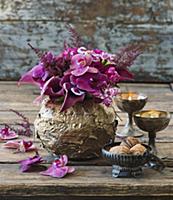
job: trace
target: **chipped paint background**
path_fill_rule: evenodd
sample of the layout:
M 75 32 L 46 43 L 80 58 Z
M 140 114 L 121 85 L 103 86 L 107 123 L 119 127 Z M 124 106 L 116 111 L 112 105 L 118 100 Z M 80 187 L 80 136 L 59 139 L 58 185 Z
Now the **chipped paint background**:
M 31 49 L 26 45 L 29 40 L 33 45 L 45 50 L 48 49 L 58 53 L 62 50 L 63 41 L 67 36 L 65 27 L 65 23 L 70 23 L 74 25 L 86 44 L 91 43 L 93 47 L 97 47 L 110 52 L 116 52 L 117 48 L 129 43 L 139 43 L 145 46 L 144 53 L 139 57 L 131 68 L 135 75 L 135 81 L 142 82 L 173 82 L 173 0 L 110 0 L 31 0 L 0 0 L 0 80 L 16 80 L 26 71 L 36 64 L 37 58 Z

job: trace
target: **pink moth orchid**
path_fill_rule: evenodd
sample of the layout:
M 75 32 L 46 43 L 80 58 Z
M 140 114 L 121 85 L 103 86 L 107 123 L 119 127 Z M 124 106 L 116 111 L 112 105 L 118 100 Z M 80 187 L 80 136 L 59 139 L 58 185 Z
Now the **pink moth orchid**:
M 24 152 L 33 151 L 37 151 L 37 149 L 34 145 L 32 141 L 28 141 L 22 140 L 20 141 L 9 141 L 4 144 L 4 147 L 10 149 L 16 149 L 18 153 L 19 152 Z
M 9 127 L 5 126 L 4 128 L 0 128 L 0 140 L 7 140 L 16 139 L 18 136 L 15 131 L 11 130 Z
M 40 172 L 40 174 L 47 176 L 49 176 L 57 178 L 61 178 L 65 176 L 65 175 L 69 173 L 73 173 L 75 170 L 75 168 L 74 167 L 70 167 L 66 166 L 68 162 L 68 157 L 66 155 L 62 155 L 61 157 L 60 155 L 60 158 L 54 161 L 50 167 L 45 171 Z
M 29 171 L 32 166 L 39 164 L 42 162 L 43 162 L 43 160 L 41 156 L 36 152 L 36 155 L 32 157 L 30 157 L 26 159 L 19 161 L 20 165 L 20 170 L 21 172 L 25 172 Z

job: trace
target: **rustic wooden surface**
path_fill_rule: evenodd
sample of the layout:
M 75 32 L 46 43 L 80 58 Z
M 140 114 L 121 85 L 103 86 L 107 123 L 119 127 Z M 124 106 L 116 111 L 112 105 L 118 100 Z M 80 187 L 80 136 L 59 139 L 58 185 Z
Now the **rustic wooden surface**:
M 91 199 L 99 199 L 110 200 L 114 199 L 123 200 L 133 200 L 137 199 L 142 200 L 161 200 L 173 199 L 173 154 L 172 150 L 173 142 L 173 136 L 172 132 L 173 128 L 173 120 L 171 119 L 169 126 L 164 130 L 158 133 L 156 143 L 160 157 L 164 161 L 166 168 L 162 173 L 149 169 L 144 169 L 144 174 L 142 178 L 136 179 L 133 178 L 127 179 L 120 178 L 116 179 L 111 177 L 111 167 L 109 163 L 103 159 L 101 159 L 79 162 L 70 162 L 69 165 L 74 165 L 76 169 L 76 172 L 62 179 L 53 179 L 55 178 L 41 176 L 38 172 L 22 173 L 19 172 L 19 165 L 16 163 L 20 160 L 33 155 L 33 153 L 14 153 L 13 150 L 3 149 L 4 142 L 0 142 L 0 195 L 2 200 L 11 199 L 30 199 L 32 196 L 33 199 L 72 199 L 82 199 L 86 200 Z M 0 82 L 0 125 L 7 123 L 15 126 L 15 123 L 18 119 L 15 114 L 8 110 L 11 108 L 16 109 L 24 114 L 33 122 L 40 107 L 33 105 L 32 102 L 39 92 L 35 86 L 25 85 L 18 88 L 16 82 Z M 173 92 L 171 89 L 171 84 L 120 84 L 121 89 L 125 91 L 131 90 L 145 93 L 149 98 L 145 109 L 151 108 L 165 110 L 173 114 L 173 106 L 172 102 L 173 98 Z M 118 131 L 122 128 L 126 120 L 126 114 L 120 112 L 116 106 L 115 108 L 122 121 L 119 120 Z M 49 155 L 41 146 L 39 140 L 34 141 L 39 150 L 40 154 L 43 156 Z M 148 138 L 145 132 L 142 141 L 147 142 Z M 33 137 L 27 139 L 34 140 Z
M 173 78 L 173 53 L 172 48 L 173 34 L 173 0 L 151 0 L 147 1 L 139 0 L 98 0 L 93 2 L 92 0 L 40 0 L 36 1 L 20 0 L 0 0 L 0 79 L 5 80 L 18 79 L 20 75 L 36 64 L 37 58 L 27 45 L 27 42 L 31 42 L 33 45 L 45 50 L 49 49 L 58 53 L 62 48 L 64 38 L 68 38 L 65 26 L 67 22 L 73 24 L 82 36 L 85 44 L 92 44 L 93 47 L 97 47 L 110 52 L 115 52 L 117 48 L 129 43 L 139 43 L 145 46 L 144 53 L 137 60 L 131 69 L 135 74 L 135 81 L 144 82 L 152 81 L 168 82 L 172 82 Z

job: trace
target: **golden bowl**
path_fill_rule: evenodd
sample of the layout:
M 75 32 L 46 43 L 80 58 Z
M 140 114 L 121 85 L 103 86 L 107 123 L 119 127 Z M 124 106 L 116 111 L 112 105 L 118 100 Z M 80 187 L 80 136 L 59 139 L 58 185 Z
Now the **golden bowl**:
M 168 126 L 170 119 L 170 113 L 165 111 L 155 110 L 142 110 L 144 111 L 135 112 L 133 116 L 134 116 L 134 120 L 136 124 L 141 130 L 149 132 L 156 132 L 160 131 L 164 129 Z
M 156 132 L 163 130 L 167 127 L 170 121 L 171 116 L 169 112 L 165 111 L 157 110 L 144 110 L 142 111 L 141 111 L 133 113 L 134 119 L 135 122 L 138 127 L 142 130 L 148 132 L 149 140 L 149 147 L 150 145 L 152 149 L 152 153 L 156 155 L 157 154 L 157 150 L 155 144 Z
M 145 94 L 134 92 L 123 92 L 118 95 L 117 95 L 116 99 L 116 103 L 119 109 L 122 111 L 129 113 L 133 113 L 133 112 L 141 110 L 143 108 L 147 101 L 147 96 Z

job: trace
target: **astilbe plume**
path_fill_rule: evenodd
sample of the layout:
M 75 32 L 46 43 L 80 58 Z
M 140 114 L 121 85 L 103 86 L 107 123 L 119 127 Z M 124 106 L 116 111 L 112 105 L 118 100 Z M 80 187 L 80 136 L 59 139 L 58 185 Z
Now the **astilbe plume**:
M 40 49 L 36 48 L 35 48 L 29 43 L 28 42 L 28 46 L 34 51 L 36 55 L 40 58 L 42 57 L 43 53 Z
M 119 74 L 120 74 L 124 73 L 123 74 L 125 78 L 125 79 L 133 78 L 133 75 L 127 70 L 126 69 L 133 64 L 135 59 L 142 53 L 141 47 L 138 45 L 129 45 L 123 48 L 120 48 L 116 54 L 115 53 L 114 60 L 116 64 L 117 72 L 118 70 Z M 129 78 L 128 77 L 129 75 Z
M 79 35 L 74 28 L 75 27 L 73 27 L 69 24 L 67 24 L 67 29 L 69 33 L 70 36 L 69 41 L 71 42 L 67 43 L 65 41 L 65 48 L 72 47 L 80 47 L 81 45 L 81 39 Z
M 13 112 L 16 114 L 16 115 L 20 117 L 22 121 L 19 123 L 20 122 L 15 122 L 15 125 L 19 126 L 17 127 L 19 128 L 15 128 L 8 124 L 4 123 L 4 126 L 10 130 L 14 131 L 16 134 L 21 135 L 28 136 L 28 137 L 32 135 L 31 124 L 28 119 L 28 118 L 23 115 L 23 114 L 16 110 L 12 109 L 9 110 Z

